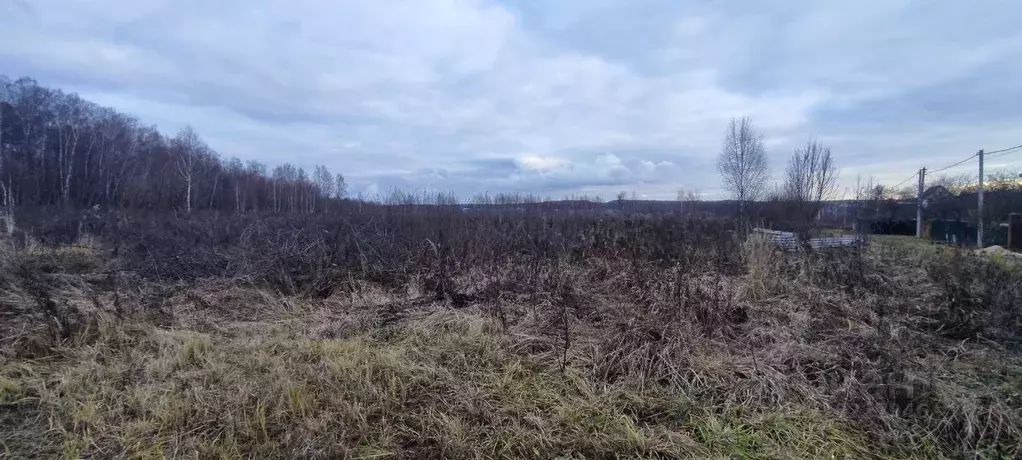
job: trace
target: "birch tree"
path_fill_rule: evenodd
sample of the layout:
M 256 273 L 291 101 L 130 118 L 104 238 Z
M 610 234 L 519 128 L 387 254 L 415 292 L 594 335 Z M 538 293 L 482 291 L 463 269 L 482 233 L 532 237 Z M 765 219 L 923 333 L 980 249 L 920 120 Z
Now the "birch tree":
M 4 182 L 4 163 L 6 155 L 4 134 L 6 127 L 4 124 L 4 119 L 5 105 L 10 106 L 10 82 L 4 77 L 0 77 L 0 195 L 0 218 L 2 218 L 6 233 L 9 234 L 13 233 L 15 227 L 13 219 L 13 208 L 11 196 L 11 191 Z
M 329 199 L 333 197 L 336 184 L 334 177 L 326 166 L 322 165 L 317 165 L 314 170 L 312 179 L 314 184 L 318 191 L 318 195 L 322 198 L 325 208 Z
M 245 208 L 244 204 L 245 194 L 243 190 L 243 183 L 245 172 L 241 160 L 236 157 L 232 157 L 226 165 L 228 177 L 233 178 L 232 187 L 234 196 L 235 208 L 235 212 L 243 212 Z
M 86 103 L 76 95 L 66 95 L 58 93 L 58 101 L 56 105 L 56 130 L 58 141 L 57 174 L 60 192 L 60 204 L 70 206 L 70 193 L 71 181 L 75 163 L 75 156 L 78 149 L 78 145 L 86 119 Z
M 199 164 L 198 158 L 203 147 L 202 141 L 190 126 L 185 126 L 172 141 L 172 146 L 176 159 L 177 170 L 183 182 L 185 211 L 189 215 L 192 211 L 193 193 L 193 189 L 197 172 L 196 169 Z
M 255 188 L 257 179 L 264 177 L 266 174 L 266 166 L 254 160 L 250 160 L 246 165 L 245 178 L 244 176 L 245 191 L 250 195 L 245 201 L 251 201 L 253 211 L 258 212 L 261 198 L 265 194 L 260 194 Z
M 763 143 L 763 136 L 754 128 L 751 118 L 743 117 L 739 119 L 732 118 L 726 131 L 724 143 L 718 158 L 717 169 L 721 176 L 724 188 L 730 196 L 738 202 L 740 214 L 744 215 L 747 203 L 761 198 L 766 189 L 769 178 L 769 170 Z

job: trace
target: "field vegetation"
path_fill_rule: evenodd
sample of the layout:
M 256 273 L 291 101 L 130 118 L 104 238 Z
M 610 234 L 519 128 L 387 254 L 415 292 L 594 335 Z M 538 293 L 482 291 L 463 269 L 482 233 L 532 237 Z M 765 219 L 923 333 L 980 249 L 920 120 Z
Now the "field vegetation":
M 0 455 L 12 458 L 326 458 L 1016 458 L 1022 451 L 1022 271 L 971 253 L 901 241 L 875 240 L 866 247 L 783 254 L 767 242 L 747 238 L 731 220 L 677 216 L 524 211 L 395 205 L 349 207 L 331 214 L 55 213 L 18 219 L 22 231 L 2 242 L 0 266 Z

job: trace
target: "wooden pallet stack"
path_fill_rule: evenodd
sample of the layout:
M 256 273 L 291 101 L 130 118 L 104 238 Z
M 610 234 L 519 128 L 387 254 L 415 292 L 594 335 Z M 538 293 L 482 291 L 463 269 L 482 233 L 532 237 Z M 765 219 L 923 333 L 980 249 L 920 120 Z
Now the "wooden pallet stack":
M 754 232 L 758 237 L 772 240 L 777 246 L 786 251 L 798 251 L 806 248 L 806 244 L 794 233 L 759 228 L 755 228 Z M 809 247 L 815 250 L 830 248 L 841 248 L 858 246 L 864 242 L 862 237 L 855 235 L 841 235 L 837 236 L 812 238 L 807 242 Z

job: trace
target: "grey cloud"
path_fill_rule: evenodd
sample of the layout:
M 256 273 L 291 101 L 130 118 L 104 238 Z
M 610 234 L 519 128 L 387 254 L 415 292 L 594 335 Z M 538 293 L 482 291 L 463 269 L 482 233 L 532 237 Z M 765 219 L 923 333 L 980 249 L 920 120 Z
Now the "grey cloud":
M 0 69 L 74 90 L 172 131 L 189 122 L 222 153 L 273 164 L 287 161 L 309 167 L 319 162 L 348 175 L 354 190 L 439 188 L 465 194 L 478 190 L 554 193 L 632 189 L 651 196 L 670 197 L 678 186 L 715 192 L 718 180 L 713 166 L 724 125 L 732 116 L 751 115 L 767 136 L 770 159 L 778 170 L 795 146 L 814 135 L 829 142 L 849 174 L 909 175 L 916 164 L 980 144 L 1010 141 L 1022 119 L 1009 104 L 1022 93 L 1022 34 L 1013 22 L 1022 6 L 981 2 L 755 2 L 587 1 L 498 3 L 488 0 L 357 1 L 339 2 L 116 0 L 99 7 L 88 2 L 31 5 L 31 13 L 0 16 L 0 42 L 20 44 L 0 49 Z M 552 168 L 543 172 L 522 166 L 531 158 Z M 613 154 L 618 164 L 598 162 Z

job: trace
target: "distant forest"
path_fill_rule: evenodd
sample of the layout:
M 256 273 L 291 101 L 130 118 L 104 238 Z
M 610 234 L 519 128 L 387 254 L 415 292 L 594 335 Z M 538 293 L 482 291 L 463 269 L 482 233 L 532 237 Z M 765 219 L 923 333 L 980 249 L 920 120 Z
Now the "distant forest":
M 205 143 L 190 126 L 170 136 L 128 114 L 84 100 L 76 94 L 41 86 L 33 79 L 25 77 L 16 80 L 0 75 L 0 207 L 9 213 L 14 207 L 52 206 L 78 208 L 174 210 L 186 213 L 205 210 L 249 212 L 312 213 L 335 207 L 348 196 L 346 180 L 340 172 L 334 174 L 325 166 L 316 166 L 312 171 L 287 163 L 271 167 L 255 161 L 244 162 L 237 158 L 226 159 Z M 430 193 L 392 190 L 384 196 L 372 197 L 373 201 L 396 205 L 460 205 L 458 197 L 449 192 Z M 548 197 L 518 193 L 477 194 L 464 205 L 517 205 L 553 201 Z M 547 203 L 544 208 L 587 210 L 603 209 L 601 198 L 573 195 L 558 203 Z M 650 211 L 671 208 L 670 204 L 633 201 L 629 209 Z
M 0 75 L 0 205 L 9 210 L 16 206 L 43 206 L 163 209 L 176 209 L 187 213 L 199 210 L 310 212 L 324 209 L 330 199 L 346 196 L 346 184 L 341 173 L 334 175 L 324 166 L 318 166 L 311 172 L 287 163 L 269 169 L 266 165 L 253 161 L 245 163 L 236 158 L 224 159 L 188 126 L 171 137 L 129 115 L 85 100 L 77 95 L 43 87 L 31 78 L 10 79 Z

